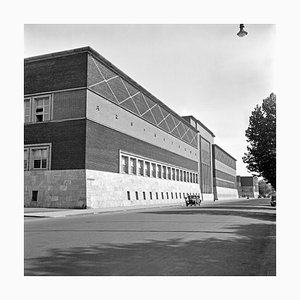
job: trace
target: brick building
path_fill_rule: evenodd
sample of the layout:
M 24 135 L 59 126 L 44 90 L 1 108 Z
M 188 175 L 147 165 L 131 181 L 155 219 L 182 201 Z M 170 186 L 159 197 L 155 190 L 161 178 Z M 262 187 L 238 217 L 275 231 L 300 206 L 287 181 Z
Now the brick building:
M 258 198 L 259 192 L 258 180 L 257 176 L 237 176 L 236 180 L 237 182 L 237 186 L 239 198 L 240 197 Z
M 87 47 L 38 56 L 25 59 L 24 90 L 24 205 L 28 206 L 73 208 L 126 206 L 130 205 L 173 202 L 184 202 L 184 197 L 188 194 L 199 194 L 203 199 L 213 200 L 213 167 L 212 157 L 213 133 L 194 117 L 181 117 L 137 83 L 91 48 Z

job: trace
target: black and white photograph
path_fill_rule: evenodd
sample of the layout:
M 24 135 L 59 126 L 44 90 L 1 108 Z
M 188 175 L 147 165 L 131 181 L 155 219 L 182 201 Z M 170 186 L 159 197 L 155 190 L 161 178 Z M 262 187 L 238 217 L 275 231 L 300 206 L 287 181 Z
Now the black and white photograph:
M 5 167 L 2 228 L 5 234 L 3 247 L 4 271 L 8 280 L 4 293 L 12 298 L 39 299 L 67 298 L 78 299 L 97 297 L 108 299 L 198 298 L 225 299 L 281 298 L 288 292 L 297 298 L 295 279 L 298 268 L 295 256 L 300 249 L 294 231 L 297 227 L 296 157 L 291 150 L 297 148 L 293 136 L 296 128 L 297 110 L 289 87 L 298 77 L 287 68 L 296 68 L 294 56 L 297 51 L 295 40 L 296 27 L 291 25 L 295 12 L 290 8 L 291 14 L 270 6 L 270 1 L 250 4 L 233 1 L 202 5 L 189 0 L 185 3 L 157 1 L 149 2 L 128 1 L 72 3 L 65 1 L 41 4 L 31 0 L 17 9 L 15 21 L 3 23 L 3 39 L 4 82 L 9 82 L 3 99 L 10 107 L 5 108 L 3 159 Z M 25 104 L 13 106 L 22 100 Z

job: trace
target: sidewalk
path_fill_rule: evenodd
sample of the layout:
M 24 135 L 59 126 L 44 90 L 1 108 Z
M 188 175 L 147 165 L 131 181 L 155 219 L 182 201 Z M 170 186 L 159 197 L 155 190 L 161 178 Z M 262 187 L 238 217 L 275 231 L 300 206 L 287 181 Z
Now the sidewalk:
M 124 211 L 146 209 L 156 208 L 177 207 L 186 207 L 185 202 L 178 202 L 176 203 L 162 203 L 146 205 L 136 205 L 119 207 L 99 208 L 77 209 L 50 208 L 24 208 L 24 217 L 37 218 L 53 218 L 62 217 L 83 215 L 96 214 L 116 212 L 120 212 Z M 200 204 L 202 205 L 210 205 L 215 203 L 226 202 L 241 200 L 242 199 L 228 199 L 224 200 L 217 200 L 216 202 L 212 201 L 205 201 Z

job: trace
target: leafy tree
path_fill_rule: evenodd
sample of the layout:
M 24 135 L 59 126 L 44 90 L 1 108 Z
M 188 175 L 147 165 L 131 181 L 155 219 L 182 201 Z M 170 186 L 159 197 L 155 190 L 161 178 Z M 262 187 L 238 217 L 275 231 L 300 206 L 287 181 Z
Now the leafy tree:
M 269 97 L 263 100 L 262 106 L 257 105 L 249 118 L 249 125 L 246 131 L 246 136 L 248 144 L 247 149 L 248 153 L 244 153 L 243 162 L 247 164 L 247 170 L 257 173 L 255 175 L 261 176 L 276 189 L 276 94 L 271 93 Z
M 269 194 L 273 192 L 273 188 L 272 188 L 271 184 L 266 183 L 264 180 L 260 180 L 258 183 L 259 187 L 259 194 L 263 196 L 269 195 Z

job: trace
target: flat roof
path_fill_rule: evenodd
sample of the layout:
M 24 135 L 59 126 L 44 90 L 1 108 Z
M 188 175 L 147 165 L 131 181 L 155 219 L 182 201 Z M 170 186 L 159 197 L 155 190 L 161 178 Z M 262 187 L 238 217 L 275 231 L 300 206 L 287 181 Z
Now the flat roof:
M 174 111 L 157 98 L 144 88 L 131 78 L 118 68 L 105 58 L 92 48 L 88 46 L 84 47 L 78 48 L 73 49 L 50 53 L 36 56 L 30 57 L 24 59 L 25 64 L 30 63 L 37 61 L 56 58 L 71 55 L 73 55 L 86 52 L 90 54 L 95 58 L 102 63 L 107 67 L 115 72 L 142 92 L 155 102 L 159 104 L 163 108 L 171 113 L 182 121 L 186 125 L 195 132 L 199 132 L 198 130 Z

